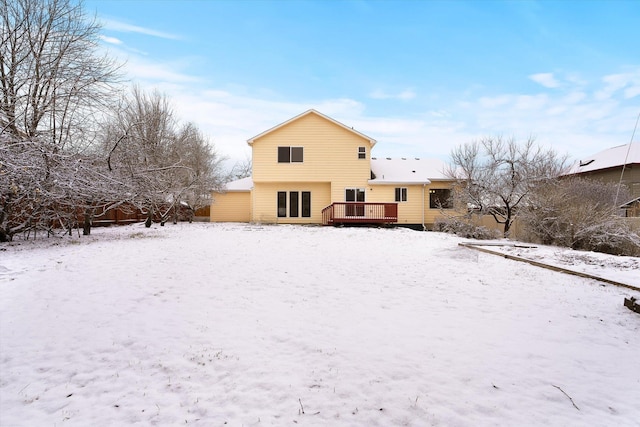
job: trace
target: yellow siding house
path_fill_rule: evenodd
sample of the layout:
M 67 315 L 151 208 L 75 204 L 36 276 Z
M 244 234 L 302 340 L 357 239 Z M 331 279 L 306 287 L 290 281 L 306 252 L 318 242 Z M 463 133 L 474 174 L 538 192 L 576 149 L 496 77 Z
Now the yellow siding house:
M 248 140 L 248 144 L 252 147 L 252 177 L 228 183 L 224 192 L 214 193 L 211 209 L 211 222 L 255 222 L 301 224 L 319 224 L 376 223 L 393 224 L 424 228 L 430 228 L 440 212 L 440 207 L 447 204 L 451 183 L 443 174 L 445 166 L 441 161 L 429 159 L 378 159 L 372 156 L 375 140 L 315 110 L 309 110 Z

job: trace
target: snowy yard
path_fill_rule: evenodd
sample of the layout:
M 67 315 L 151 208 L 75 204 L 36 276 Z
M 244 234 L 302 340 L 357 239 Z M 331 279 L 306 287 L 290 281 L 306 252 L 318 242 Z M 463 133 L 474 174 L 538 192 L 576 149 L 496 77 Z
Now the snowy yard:
M 139 225 L 94 230 L 93 237 L 58 238 L 0 246 L 0 426 L 244 425 L 447 426 L 640 426 L 640 315 L 623 307 L 624 297 L 640 296 L 639 292 L 551 271 L 458 246 L 462 239 L 449 235 L 397 229 L 381 229 L 207 224 L 183 224 L 145 229 Z M 640 286 L 640 264 L 637 258 L 598 256 L 597 272 Z M 589 255 L 551 248 L 541 252 L 573 264 L 588 264 Z

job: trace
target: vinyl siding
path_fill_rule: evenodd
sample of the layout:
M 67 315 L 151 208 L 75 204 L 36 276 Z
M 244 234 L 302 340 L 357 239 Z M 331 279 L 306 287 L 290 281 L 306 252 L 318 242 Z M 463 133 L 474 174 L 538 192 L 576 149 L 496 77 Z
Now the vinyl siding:
M 252 144 L 253 178 L 254 184 L 253 197 L 255 221 L 270 221 L 282 223 L 322 223 L 322 209 L 335 201 L 344 201 L 346 188 L 366 188 L 370 173 L 371 141 L 316 114 L 311 113 L 306 115 L 256 139 Z M 311 191 L 312 214 L 311 218 L 277 218 L 277 191 Z M 304 158 L 302 163 L 278 163 L 278 147 L 303 147 Z M 366 147 L 366 159 L 358 159 L 358 147 Z
M 275 223 L 306 224 L 318 224 L 322 223 L 322 209 L 331 204 L 330 193 L 331 186 L 329 183 L 311 182 L 285 182 L 281 183 L 254 183 L 253 195 L 254 211 L 253 222 Z M 294 191 L 298 192 L 309 191 L 311 194 L 311 217 L 302 217 L 301 209 L 298 217 L 292 218 L 288 217 L 289 209 L 289 192 Z M 287 217 L 277 217 L 277 192 L 282 191 L 287 192 Z
M 447 182 L 437 182 L 426 186 L 420 185 L 405 185 L 401 184 L 393 185 L 376 185 L 368 188 L 366 197 L 368 202 L 395 202 L 395 188 L 402 187 L 407 188 L 407 202 L 398 202 L 398 224 L 423 224 L 423 207 L 424 209 L 424 224 L 430 228 L 437 218 L 442 216 L 440 209 L 429 209 L 429 189 L 442 189 L 451 188 L 451 183 Z
M 228 192 L 226 193 L 212 193 L 213 201 L 211 206 L 210 217 L 210 222 L 250 222 L 251 216 L 251 192 Z
M 344 201 L 344 188 L 366 187 L 370 174 L 370 156 L 371 146 L 370 141 L 315 114 L 309 114 L 255 140 L 252 147 L 253 163 L 253 177 L 254 183 L 280 182 L 285 183 L 296 183 L 331 182 L 331 201 Z M 304 147 L 304 161 L 300 163 L 278 163 L 277 152 L 279 146 Z M 366 159 L 358 159 L 358 147 L 366 146 Z

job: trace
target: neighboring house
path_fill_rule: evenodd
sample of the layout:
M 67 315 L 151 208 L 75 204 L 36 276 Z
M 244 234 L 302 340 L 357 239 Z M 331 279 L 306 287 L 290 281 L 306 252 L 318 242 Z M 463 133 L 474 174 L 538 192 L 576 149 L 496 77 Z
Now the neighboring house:
M 572 166 L 567 175 L 579 176 L 593 179 L 597 179 L 609 183 L 617 183 L 622 182 L 630 191 L 632 198 L 631 200 L 619 200 L 621 208 L 626 209 L 627 216 L 638 216 L 638 207 L 640 196 L 640 143 L 632 143 L 615 147 L 605 150 L 578 162 Z
M 621 205 L 620 208 L 625 210 L 625 215 L 628 217 L 640 217 L 640 197 L 637 197 Z
M 309 110 L 248 140 L 252 150 L 252 177 L 228 183 L 224 191 L 213 193 L 210 219 L 214 222 L 257 222 L 303 224 L 383 223 L 426 228 L 431 228 L 442 207 L 447 208 L 452 183 L 443 173 L 446 165 L 438 160 L 409 158 L 405 159 L 371 158 L 375 140 L 315 110 Z

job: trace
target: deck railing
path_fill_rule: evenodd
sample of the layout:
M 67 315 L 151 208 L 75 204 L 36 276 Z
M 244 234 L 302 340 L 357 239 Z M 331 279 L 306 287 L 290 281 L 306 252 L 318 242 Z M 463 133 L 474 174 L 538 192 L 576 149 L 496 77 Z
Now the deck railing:
M 322 214 L 324 225 L 348 224 L 388 224 L 397 222 L 398 218 L 397 211 L 397 203 L 344 202 L 335 202 L 323 209 Z

